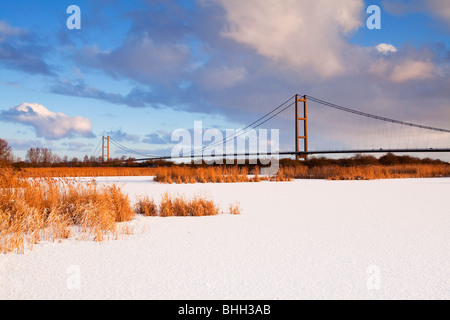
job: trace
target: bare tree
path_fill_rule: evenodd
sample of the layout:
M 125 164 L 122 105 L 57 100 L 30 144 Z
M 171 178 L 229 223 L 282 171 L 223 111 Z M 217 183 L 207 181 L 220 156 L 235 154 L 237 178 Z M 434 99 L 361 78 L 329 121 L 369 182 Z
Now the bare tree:
M 61 160 L 60 159 L 59 157 L 53 154 L 52 150 L 47 148 L 42 148 L 36 147 L 38 148 L 30 148 L 27 152 L 26 157 L 27 161 L 31 163 L 34 166 L 40 166 L 47 167 L 54 163 Z
M 60 156 L 59 155 L 53 154 L 51 163 L 54 164 L 60 164 L 62 161 Z
M 31 164 L 35 166 L 39 164 L 40 164 L 41 156 L 41 149 L 39 148 L 31 148 L 27 151 L 26 156 L 26 158 Z
M 42 165 L 42 166 L 47 167 L 51 165 L 53 161 L 53 157 L 52 150 L 47 148 L 43 148 L 41 151 L 41 157 L 40 161 Z
M 73 157 L 71 161 L 71 162 L 73 166 L 77 166 L 79 161 L 80 160 L 76 157 Z
M 11 148 L 6 140 L 4 140 L 0 138 L 0 166 L 2 166 L 10 164 L 12 161 L 12 153 Z

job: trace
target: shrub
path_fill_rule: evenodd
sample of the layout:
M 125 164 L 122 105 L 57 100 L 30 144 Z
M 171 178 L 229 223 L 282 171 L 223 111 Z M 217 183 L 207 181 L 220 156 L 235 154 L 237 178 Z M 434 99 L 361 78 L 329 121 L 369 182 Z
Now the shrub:
M 148 197 L 141 198 L 135 205 L 135 212 L 139 214 L 143 214 L 147 216 L 172 217 L 192 217 L 211 216 L 218 215 L 220 212 L 219 207 L 212 201 L 203 196 L 194 196 L 191 200 L 187 200 L 184 196 L 171 196 L 167 193 L 165 193 L 158 207 L 154 201 Z M 238 205 L 236 204 L 233 212 L 239 212 Z M 146 213 L 150 211 L 150 214 Z
M 139 214 L 146 216 L 157 216 L 158 214 L 158 209 L 153 199 L 150 199 L 147 195 L 145 198 L 141 199 L 136 203 L 135 208 L 136 213 Z

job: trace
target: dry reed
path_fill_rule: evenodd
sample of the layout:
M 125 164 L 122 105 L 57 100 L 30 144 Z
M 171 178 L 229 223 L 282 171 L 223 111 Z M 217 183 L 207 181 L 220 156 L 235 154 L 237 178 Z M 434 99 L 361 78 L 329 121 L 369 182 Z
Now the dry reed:
M 231 167 L 227 167 L 200 167 L 196 168 L 188 167 L 181 167 L 159 168 L 155 172 L 155 176 L 154 181 L 162 183 L 168 183 L 170 184 L 175 183 L 179 184 L 196 183 L 228 183 L 261 181 L 264 178 L 257 177 L 256 179 L 249 177 L 249 169 L 244 167 L 240 168 L 236 166 Z
M 239 215 L 241 214 L 240 203 L 241 202 L 237 202 L 235 203 L 230 205 L 229 208 L 229 213 L 233 215 Z
M 146 196 L 138 200 L 135 206 L 135 213 L 147 216 L 172 217 L 189 217 L 212 216 L 218 215 L 220 211 L 219 207 L 212 201 L 203 196 L 194 196 L 192 199 L 188 200 L 183 196 L 172 196 L 165 192 L 159 206 L 155 204 L 154 200 Z M 237 215 L 241 213 L 239 202 L 233 205 L 231 205 L 229 213 Z
M 134 216 L 128 196 L 122 193 L 119 187 L 113 186 L 98 187 L 94 182 L 84 185 L 64 179 L 38 178 L 31 179 L 19 175 L 10 170 L 2 170 L 0 174 L 0 252 L 6 253 L 13 251 L 19 253 L 23 253 L 26 247 L 32 249 L 34 245 L 41 241 L 46 240 L 54 241 L 69 238 L 72 234 L 74 228 L 78 228 L 87 237 L 92 236 L 95 241 L 102 241 L 107 236 L 117 236 L 117 223 L 131 220 Z
M 317 179 L 340 180 L 363 180 L 386 179 L 411 178 L 425 178 L 450 177 L 450 166 L 446 165 L 413 164 L 415 165 L 401 165 L 383 166 L 379 165 L 365 166 L 355 166 L 349 167 L 333 166 L 315 167 L 309 168 L 305 166 L 285 167 L 283 169 L 282 175 L 290 179 Z
M 42 168 L 38 169 L 29 168 L 22 170 L 26 176 L 43 178 L 50 177 L 88 177 L 111 176 L 155 176 L 154 181 L 167 184 L 220 183 L 253 182 L 258 182 L 267 180 L 274 181 L 289 181 L 293 179 L 318 179 L 341 180 L 360 180 L 406 178 L 450 177 L 450 166 L 442 164 L 398 164 L 396 165 L 364 165 L 346 166 L 330 165 L 309 167 L 305 165 L 285 166 L 280 166 L 277 174 L 270 177 L 266 176 L 260 176 L 258 167 L 252 168 L 250 172 L 247 167 L 230 166 L 212 167 L 193 167 L 183 166 L 148 168 Z
M 156 172 L 159 168 L 144 168 L 122 167 L 53 167 L 49 168 L 23 168 L 22 170 L 25 175 L 32 177 L 92 177 L 115 176 L 154 176 Z

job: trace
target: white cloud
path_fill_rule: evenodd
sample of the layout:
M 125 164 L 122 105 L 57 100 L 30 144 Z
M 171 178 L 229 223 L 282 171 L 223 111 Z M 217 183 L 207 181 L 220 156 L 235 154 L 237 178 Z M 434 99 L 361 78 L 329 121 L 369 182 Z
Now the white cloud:
M 50 139 L 71 138 L 77 135 L 80 135 L 86 137 L 94 137 L 92 130 L 92 125 L 90 119 L 87 119 L 80 116 L 74 116 L 72 117 L 59 112 L 57 113 L 51 111 L 39 104 L 35 103 L 24 103 L 0 113 L 0 120 L 28 125 L 34 128 L 38 137 L 43 137 Z
M 397 52 L 397 48 L 391 44 L 381 43 L 375 47 L 378 52 L 383 54 L 386 55 L 388 54 Z
M 434 64 L 430 61 L 425 61 L 409 59 L 403 61 L 397 62 L 390 61 L 385 59 L 380 59 L 373 63 L 368 73 L 370 73 L 379 77 L 387 80 L 394 83 L 402 83 L 415 80 L 425 80 L 430 79 L 435 77 L 435 68 Z
M 364 4 L 363 0 L 348 0 L 336 1 L 318 0 L 314 1 L 306 0 L 288 0 L 284 1 L 274 0 L 261 1 L 257 0 L 210 0 L 205 3 L 217 3 L 225 9 L 227 24 L 223 30 L 222 35 L 252 48 L 263 56 L 282 63 L 291 68 L 309 68 L 324 77 L 331 77 L 345 72 L 346 68 L 345 57 L 351 47 L 347 39 L 348 34 L 356 30 L 363 25 L 362 20 Z
M 390 80 L 397 83 L 409 81 L 414 80 L 422 80 L 429 79 L 433 77 L 433 73 L 434 67 L 433 63 L 428 61 L 421 61 L 407 60 L 402 63 L 394 67 L 390 76 Z

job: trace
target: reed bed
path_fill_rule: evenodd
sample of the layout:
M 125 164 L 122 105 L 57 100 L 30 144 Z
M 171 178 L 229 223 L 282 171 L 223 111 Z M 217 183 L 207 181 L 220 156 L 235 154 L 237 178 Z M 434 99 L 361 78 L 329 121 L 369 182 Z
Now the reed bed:
M 57 167 L 55 168 L 26 168 L 22 170 L 23 175 L 36 178 L 61 177 L 65 178 L 74 177 L 93 177 L 116 176 L 154 176 L 156 181 L 162 183 L 176 183 L 180 184 L 189 183 L 222 183 L 245 182 L 258 182 L 264 180 L 268 180 L 269 178 L 259 176 L 259 168 L 252 168 L 253 177 L 249 177 L 249 169 L 245 167 L 232 166 L 214 167 L 203 167 L 175 166 L 173 167 L 141 168 L 113 167 L 88 167 L 66 168 Z
M 44 240 L 55 241 L 69 238 L 74 233 L 81 235 L 85 239 L 92 237 L 94 241 L 101 241 L 108 237 L 116 238 L 120 232 L 129 232 L 128 229 L 118 227 L 118 223 L 128 221 L 134 217 L 134 213 L 127 195 L 116 186 L 99 187 L 93 182 L 84 185 L 64 179 L 41 178 L 29 179 L 19 175 L 9 170 L 1 170 L 0 175 L 0 252 L 6 253 L 13 251 L 22 254 L 27 247 L 32 249 L 34 245 Z
M 158 206 L 155 201 L 147 196 L 139 199 L 135 206 L 135 211 L 137 214 L 141 214 L 145 216 L 160 217 L 191 217 L 214 216 L 220 214 L 220 208 L 212 201 L 203 196 L 195 196 L 191 199 L 186 199 L 183 195 L 172 196 L 166 192 Z M 241 213 L 240 204 L 238 203 L 229 206 L 228 214 L 238 215 Z
M 224 167 L 201 167 L 197 168 L 187 167 L 182 167 L 160 168 L 156 172 L 154 181 L 162 183 L 175 183 L 179 184 L 194 183 L 225 183 L 248 182 L 258 182 L 262 180 L 267 180 L 268 178 L 259 176 L 259 169 L 257 168 L 253 170 L 254 176 L 249 176 L 249 169 L 245 167 L 238 168 L 237 166 L 229 167 L 222 166 Z
M 330 166 L 308 168 L 307 166 L 283 167 L 283 176 L 289 179 L 317 179 L 340 180 L 363 180 L 386 179 L 413 178 L 425 178 L 450 177 L 450 165 L 438 165 L 416 164 L 414 165 L 403 165 L 383 166 L 379 165 L 373 166 L 354 166 L 350 167 Z
M 159 168 L 144 168 L 122 167 L 51 167 L 49 168 L 23 168 L 22 171 L 25 175 L 33 177 L 95 177 L 118 176 L 154 176 Z
M 272 176 L 259 176 L 259 167 L 220 166 L 200 167 L 181 166 L 148 168 L 43 168 L 29 168 L 22 170 L 25 176 L 42 178 L 53 177 L 88 177 L 111 176 L 154 176 L 154 181 L 167 184 L 220 183 L 254 182 L 267 181 L 290 181 L 294 179 L 317 179 L 340 180 L 365 180 L 380 179 L 413 178 L 450 177 L 450 165 L 440 164 L 408 164 L 386 165 L 359 165 L 345 166 L 333 165 L 309 166 L 296 163 L 296 165 L 280 166 L 278 173 Z
M 24 253 L 26 248 L 32 249 L 34 245 L 42 241 L 60 241 L 76 235 L 76 239 L 100 241 L 110 238 L 116 239 L 121 234 L 128 234 L 132 232 L 126 224 L 120 224 L 134 218 L 135 212 L 147 216 L 211 216 L 220 214 L 220 210 L 213 201 L 209 200 L 202 196 L 196 196 L 189 200 L 182 196 L 172 196 L 166 193 L 158 206 L 150 197 L 141 198 L 133 209 L 129 197 L 116 186 L 99 186 L 93 181 L 86 183 L 81 183 L 72 179 L 40 177 L 29 178 L 28 174 L 18 173 L 8 169 L 0 170 L 0 253 L 6 253 L 11 252 Z M 240 214 L 240 209 L 238 205 L 230 206 L 230 214 Z

